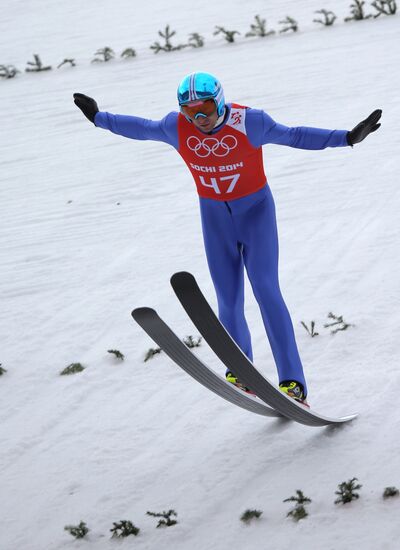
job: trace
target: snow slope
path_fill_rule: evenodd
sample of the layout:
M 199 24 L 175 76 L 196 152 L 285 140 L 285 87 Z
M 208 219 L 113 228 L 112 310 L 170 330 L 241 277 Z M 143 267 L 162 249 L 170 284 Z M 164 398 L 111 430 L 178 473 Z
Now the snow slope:
M 1 410 L 0 435 L 0 550 L 110 549 L 118 543 L 109 539 L 112 522 L 128 518 L 141 528 L 140 536 L 123 544 L 141 549 L 330 549 L 398 549 L 400 500 L 382 501 L 383 488 L 399 484 L 400 422 L 397 397 L 399 382 L 399 225 L 398 148 L 400 29 L 398 16 L 345 24 L 349 1 L 222 1 L 195 8 L 180 0 L 145 2 L 54 2 L 42 0 L 3 0 L 0 27 L 0 63 L 12 63 L 23 69 L 34 52 L 55 66 L 66 57 L 75 57 L 78 65 L 40 74 L 24 74 L 0 83 L 1 127 L 0 242 L 1 362 L 7 373 L 0 378 Z M 129 316 L 133 307 L 152 305 L 181 336 L 196 333 L 168 286 L 171 273 L 184 269 L 193 272 L 213 305 L 215 298 L 204 255 L 196 197 L 189 173 L 173 150 L 162 144 L 130 141 L 92 127 L 74 106 L 71 93 L 79 91 L 95 97 L 101 109 L 157 119 L 176 107 L 174 90 L 184 74 L 196 69 L 212 71 L 222 79 L 227 99 L 264 109 L 280 123 L 350 129 L 377 107 L 384 110 L 382 129 L 357 147 L 311 153 L 275 146 L 265 147 L 265 166 L 277 205 L 281 250 L 281 286 L 293 319 L 309 384 L 311 405 L 326 415 L 360 412 L 358 421 L 338 429 L 316 429 L 256 416 L 230 405 L 196 384 L 161 354 L 144 364 L 143 356 L 153 344 Z M 287 14 L 299 19 L 300 33 L 227 43 L 211 34 L 216 24 L 246 32 L 258 12 L 275 29 Z M 267 377 L 277 378 L 256 303 L 248 291 L 247 309 L 257 366 Z M 195 30 L 206 37 L 205 48 L 155 55 L 148 49 L 168 22 L 177 31 L 176 40 L 183 41 Z M 296 524 L 285 518 L 291 505 L 281 502 L 300 488 L 312 499 L 307 520 Z M 359 501 L 341 508 L 333 504 L 338 483 L 356 476 L 362 484 Z M 118 53 L 128 46 L 136 48 L 138 58 L 90 65 L 95 50 L 108 45 Z M 166 530 L 154 529 L 156 522 L 145 511 L 177 510 L 179 525 Z M 356 326 L 332 337 L 323 326 L 330 310 Z M 332 9 L 340 18 L 331 29 L 313 24 L 315 9 Z M 62 528 L 84 520 L 91 530 L 87 541 L 74 541 Z M 238 518 L 249 507 L 265 512 L 260 520 L 246 528 Z M 88 368 L 71 378 L 58 376 L 63 367 L 78 360 Z M 195 352 L 222 374 L 224 370 L 204 344 Z M 299 323 L 315 320 L 320 336 L 311 340 Z M 120 363 L 106 351 L 119 348 L 127 358 Z

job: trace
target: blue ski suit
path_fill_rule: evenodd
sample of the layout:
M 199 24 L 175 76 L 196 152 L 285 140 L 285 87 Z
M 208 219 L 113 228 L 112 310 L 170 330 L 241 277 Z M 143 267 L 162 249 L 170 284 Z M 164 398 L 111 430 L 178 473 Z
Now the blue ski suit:
M 279 382 L 294 380 L 302 384 L 306 396 L 307 388 L 302 365 L 296 343 L 292 322 L 280 290 L 278 275 L 278 237 L 274 202 L 267 180 L 258 190 L 231 200 L 228 195 L 219 191 L 216 178 L 210 178 L 217 194 L 214 199 L 209 197 L 211 185 L 206 183 L 206 178 L 211 174 L 203 174 L 195 181 L 198 187 L 203 235 L 207 259 L 218 302 L 219 318 L 232 337 L 247 356 L 253 360 L 250 332 L 244 315 L 244 272 L 245 268 L 261 313 L 278 372 Z M 265 111 L 250 108 L 246 108 L 243 130 L 250 147 L 257 149 L 270 143 L 310 150 L 347 146 L 347 130 L 330 130 L 306 127 L 288 127 L 275 122 Z M 105 112 L 97 112 L 94 125 L 131 139 L 162 141 L 172 146 L 181 153 L 182 139 L 178 130 L 182 115 L 176 112 L 169 113 L 162 120 L 156 121 L 133 116 L 117 115 Z M 197 152 L 199 157 L 215 154 L 223 157 L 225 150 L 215 138 L 216 149 L 210 141 L 200 150 L 196 142 L 190 142 L 192 151 Z M 214 137 L 231 121 L 232 104 L 228 104 L 223 122 L 210 133 Z M 186 161 L 193 174 L 194 170 L 209 171 L 213 168 L 194 165 Z M 201 196 L 201 183 L 206 186 L 207 196 Z M 197 136 L 201 132 L 192 125 Z

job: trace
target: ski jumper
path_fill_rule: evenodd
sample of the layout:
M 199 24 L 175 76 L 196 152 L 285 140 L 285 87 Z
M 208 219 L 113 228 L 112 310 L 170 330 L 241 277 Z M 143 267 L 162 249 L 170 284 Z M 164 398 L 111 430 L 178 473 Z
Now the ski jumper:
M 278 372 L 279 382 L 294 380 L 302 384 L 306 396 L 307 387 L 297 347 L 291 318 L 280 291 L 278 275 L 278 239 L 274 201 L 264 173 L 262 154 L 262 145 L 270 143 L 311 150 L 347 146 L 347 130 L 329 130 L 305 127 L 288 127 L 277 123 L 263 111 L 228 103 L 223 123 L 208 134 L 204 134 L 180 113 L 172 112 L 158 122 L 137 117 L 97 112 L 94 125 L 132 139 L 161 141 L 170 144 L 179 152 L 192 174 L 199 197 L 203 235 L 208 265 L 217 295 L 219 318 L 232 337 L 247 356 L 253 360 L 250 332 L 244 315 L 244 272 L 245 268 L 261 313 Z

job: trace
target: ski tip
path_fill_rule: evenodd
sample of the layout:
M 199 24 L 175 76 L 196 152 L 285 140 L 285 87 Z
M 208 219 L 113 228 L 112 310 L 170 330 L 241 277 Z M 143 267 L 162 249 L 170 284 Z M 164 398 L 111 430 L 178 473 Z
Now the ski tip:
M 145 317 L 153 316 L 156 313 L 154 309 L 147 307 L 140 307 L 132 310 L 131 314 L 134 320 L 138 321 L 138 319 L 142 319 Z
M 181 285 L 189 280 L 194 281 L 195 281 L 195 277 L 190 273 L 186 271 L 182 271 L 174 273 L 170 279 L 171 284 L 174 288 L 175 283 L 177 285 Z

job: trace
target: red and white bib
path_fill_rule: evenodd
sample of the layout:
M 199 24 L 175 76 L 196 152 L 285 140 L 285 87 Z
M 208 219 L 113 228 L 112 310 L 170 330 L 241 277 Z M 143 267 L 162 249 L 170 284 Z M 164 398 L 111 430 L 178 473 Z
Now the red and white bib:
M 252 145 L 247 137 L 245 123 L 246 107 L 232 103 L 229 119 L 222 129 L 212 135 L 208 135 L 201 132 L 180 113 L 178 117 L 178 132 L 179 146 L 178 151 L 187 165 L 194 178 L 199 196 L 224 201 L 236 199 L 248 195 L 257 191 L 265 185 L 266 179 L 263 166 L 262 147 L 257 148 Z

